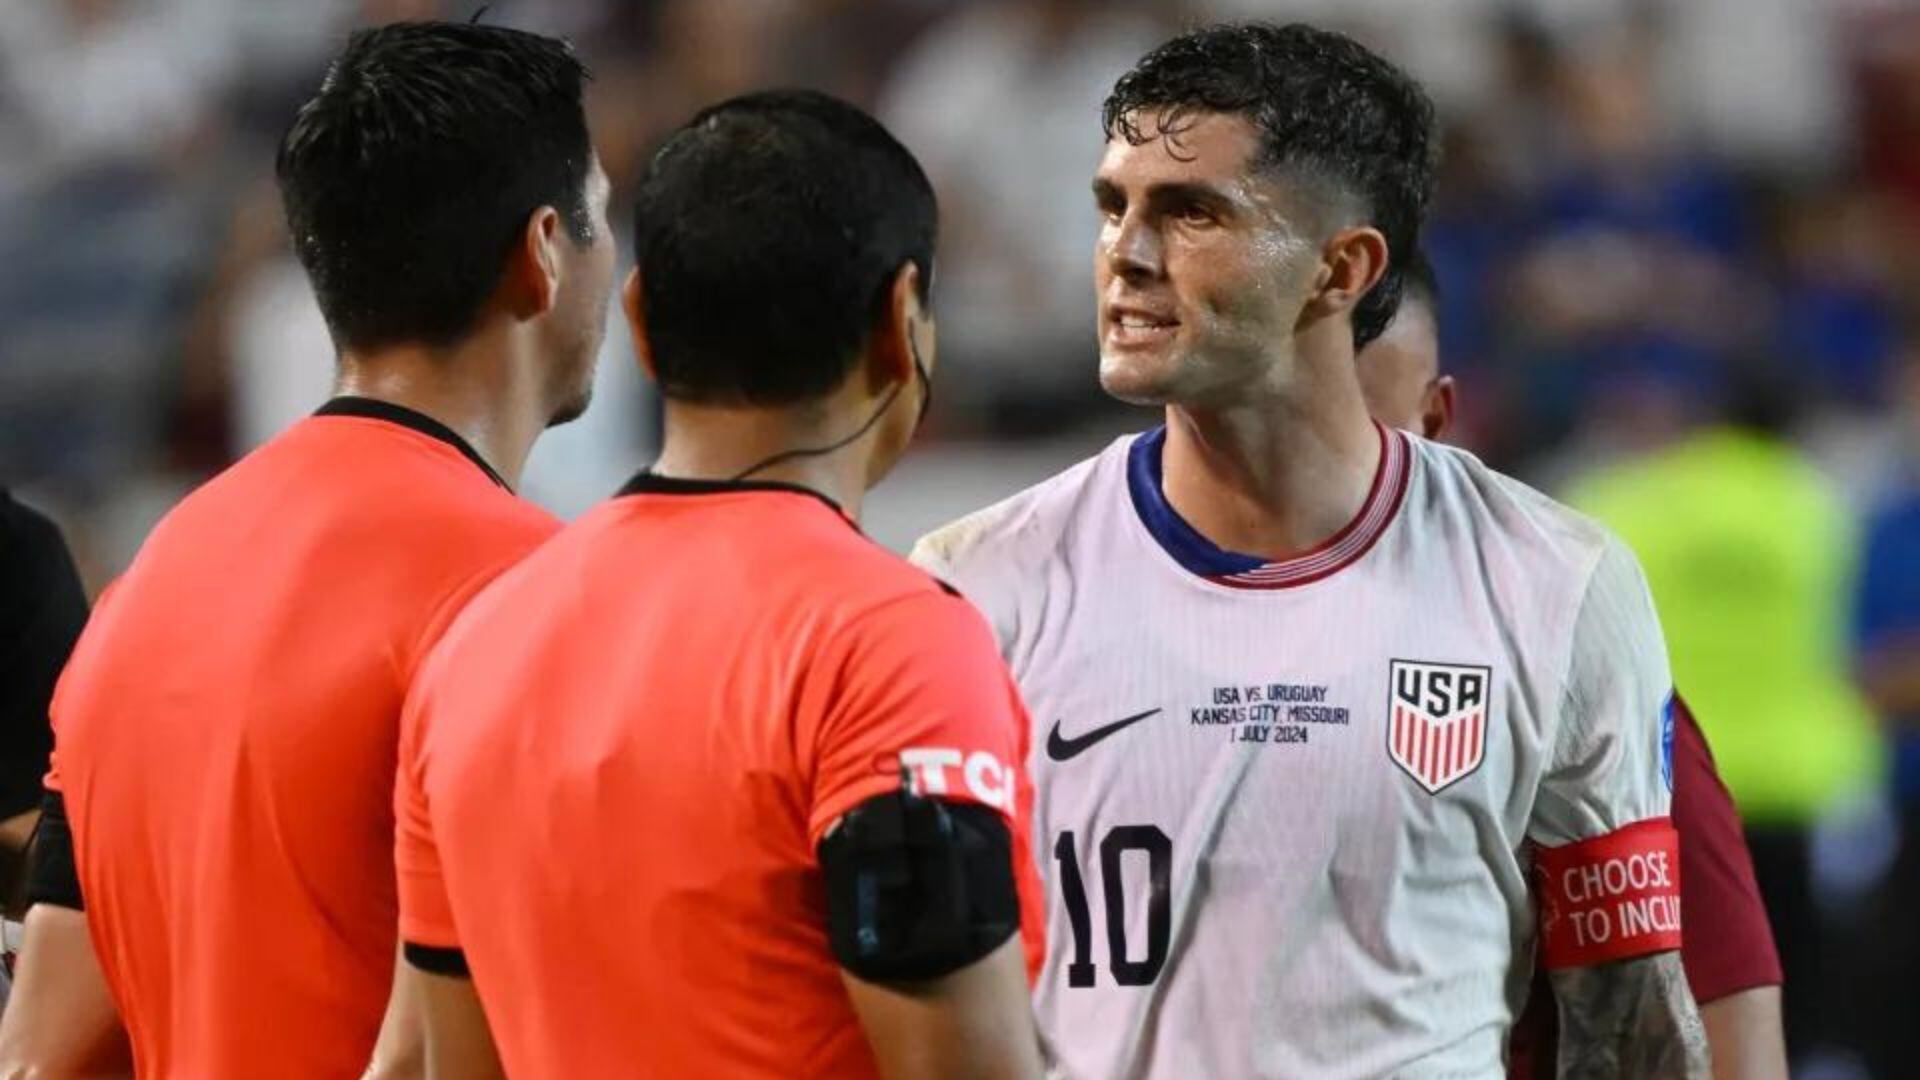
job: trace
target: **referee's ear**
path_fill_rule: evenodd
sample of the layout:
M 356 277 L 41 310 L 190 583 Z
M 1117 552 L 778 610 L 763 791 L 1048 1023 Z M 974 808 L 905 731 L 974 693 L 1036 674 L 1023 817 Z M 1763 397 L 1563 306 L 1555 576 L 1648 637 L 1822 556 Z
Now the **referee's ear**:
M 505 299 L 509 309 L 515 317 L 527 322 L 545 315 L 556 307 L 562 278 L 562 263 L 558 244 L 569 242 L 557 211 L 553 207 L 543 205 L 534 210 L 527 219 L 520 245 L 509 255 L 509 265 L 504 275 Z
M 640 271 L 637 266 L 629 272 L 620 289 L 620 301 L 630 329 L 634 351 L 648 377 L 658 382 L 658 374 L 645 335 L 645 316 L 642 300 L 642 283 Z
M 894 274 L 870 332 L 869 351 L 869 374 L 871 390 L 877 395 L 896 383 L 912 383 L 916 377 L 916 358 L 930 370 L 934 362 L 932 335 L 923 333 L 924 344 L 916 338 L 916 323 L 931 321 L 923 302 L 920 270 L 916 263 L 908 259 Z

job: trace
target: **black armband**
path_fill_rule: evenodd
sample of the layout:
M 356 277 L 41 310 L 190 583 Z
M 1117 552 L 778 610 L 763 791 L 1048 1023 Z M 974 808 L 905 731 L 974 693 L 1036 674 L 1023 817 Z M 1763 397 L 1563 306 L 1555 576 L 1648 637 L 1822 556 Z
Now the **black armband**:
M 79 911 L 85 910 L 75 863 L 72 836 L 61 792 L 47 791 L 42 798 L 41 814 L 29 846 L 28 887 L 27 904 L 47 903 Z
M 986 956 L 1018 932 L 1020 917 L 1009 826 L 998 812 L 985 806 L 932 800 L 902 789 L 871 798 L 848 812 L 818 846 L 827 887 L 830 943 L 842 968 L 869 981 L 925 980 L 949 974 Z
M 451 947 L 438 947 L 422 945 L 411 942 L 403 942 L 403 955 L 409 965 L 427 973 L 451 977 L 470 978 L 471 974 L 463 949 Z

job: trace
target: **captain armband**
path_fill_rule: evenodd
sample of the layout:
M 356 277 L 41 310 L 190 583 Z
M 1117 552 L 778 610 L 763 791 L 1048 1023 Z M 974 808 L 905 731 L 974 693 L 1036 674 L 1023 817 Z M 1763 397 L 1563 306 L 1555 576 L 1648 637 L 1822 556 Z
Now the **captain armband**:
M 1678 834 L 1664 816 L 1635 823 L 1605 835 L 1566 845 L 1537 849 L 1535 866 L 1540 901 L 1539 933 L 1545 966 L 1551 970 L 1600 964 L 1680 948 L 1682 936 Z
M 1011 831 L 1001 814 L 988 806 L 931 799 L 903 789 L 872 797 L 850 810 L 820 842 L 818 852 L 828 891 L 829 938 L 836 958 L 844 969 L 868 981 L 912 981 L 942 977 L 985 957 L 1018 932 L 1020 915 L 1013 868 Z

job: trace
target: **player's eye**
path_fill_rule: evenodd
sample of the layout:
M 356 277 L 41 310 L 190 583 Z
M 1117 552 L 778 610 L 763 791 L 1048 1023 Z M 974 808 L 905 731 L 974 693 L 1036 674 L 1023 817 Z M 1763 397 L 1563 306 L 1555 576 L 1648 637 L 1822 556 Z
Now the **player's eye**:
M 1195 226 L 1205 226 L 1217 224 L 1218 218 L 1211 208 L 1197 202 L 1182 204 L 1175 208 L 1173 217 L 1183 224 Z

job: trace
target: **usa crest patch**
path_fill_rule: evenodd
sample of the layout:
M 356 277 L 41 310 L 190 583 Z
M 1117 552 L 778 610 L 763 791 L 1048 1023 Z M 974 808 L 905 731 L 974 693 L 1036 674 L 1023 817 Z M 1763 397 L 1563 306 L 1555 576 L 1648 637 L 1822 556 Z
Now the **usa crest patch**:
M 1474 772 L 1484 759 L 1490 731 L 1491 669 L 1486 666 L 1392 660 L 1390 667 L 1390 714 L 1387 729 L 1388 753 L 1394 762 L 1432 795 Z

